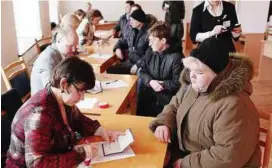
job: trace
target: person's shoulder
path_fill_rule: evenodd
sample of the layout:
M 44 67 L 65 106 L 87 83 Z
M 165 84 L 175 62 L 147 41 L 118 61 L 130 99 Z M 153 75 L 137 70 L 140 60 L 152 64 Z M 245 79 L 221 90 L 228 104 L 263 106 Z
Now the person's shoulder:
M 177 60 L 181 60 L 183 58 L 183 54 L 180 53 L 182 52 L 172 52 L 168 53 L 168 56 L 167 57 L 173 61 Z
M 51 46 L 48 46 L 38 57 L 34 64 L 35 66 L 36 62 L 42 64 L 48 64 L 46 63 L 54 62 L 55 58 L 56 57 L 60 56 L 53 50 Z
M 39 91 L 32 96 L 31 97 L 28 104 L 32 106 L 36 112 L 38 112 L 43 113 L 41 112 L 45 111 L 45 113 L 52 111 L 52 109 L 54 109 L 57 104 L 57 102 L 55 98 L 47 89 L 48 88 L 44 88 Z
M 203 10 L 205 1 L 201 3 L 193 8 L 193 12 L 202 12 Z
M 230 9 L 231 9 L 235 8 L 234 4 L 230 3 L 231 2 L 222 1 L 223 8 Z
M 120 16 L 120 20 L 126 19 L 126 13 Z

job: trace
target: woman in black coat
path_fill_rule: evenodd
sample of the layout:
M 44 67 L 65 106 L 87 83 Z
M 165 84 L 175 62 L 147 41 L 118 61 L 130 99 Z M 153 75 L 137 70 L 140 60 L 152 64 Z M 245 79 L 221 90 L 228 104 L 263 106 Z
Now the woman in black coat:
M 180 86 L 179 77 L 183 67 L 181 60 L 184 57 L 182 53 L 177 51 L 171 47 L 170 43 L 171 35 L 171 31 L 169 25 L 163 22 L 157 22 L 149 31 L 149 44 L 152 48 L 147 51 L 145 55 L 141 65 L 141 70 L 139 71 L 138 98 L 137 115 L 148 116 L 157 116 L 163 109 L 164 105 L 167 105 L 170 101 L 173 95 L 175 95 L 178 90 Z
M 215 36 L 223 41 L 227 46 L 230 52 L 235 52 L 235 47 L 231 39 L 238 40 L 241 34 L 241 27 L 238 23 L 237 14 L 236 16 L 235 6 L 231 3 L 220 0 L 205 0 L 204 2 L 194 8 L 193 11 L 190 28 L 190 34 L 191 40 L 195 43 L 200 43 L 206 39 L 210 37 Z

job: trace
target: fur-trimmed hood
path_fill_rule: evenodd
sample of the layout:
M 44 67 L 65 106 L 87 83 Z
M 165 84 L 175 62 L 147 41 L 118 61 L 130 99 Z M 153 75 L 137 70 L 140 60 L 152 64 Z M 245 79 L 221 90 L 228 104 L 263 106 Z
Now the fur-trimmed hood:
M 231 95 L 233 95 L 242 91 L 244 91 L 250 95 L 252 92 L 252 86 L 250 82 L 253 76 L 253 64 L 247 57 L 243 56 L 232 55 L 231 57 L 230 55 L 230 60 L 228 66 L 221 72 L 220 72 L 210 85 L 207 92 L 209 94 L 209 98 L 213 101 L 216 101 L 224 97 Z M 191 83 L 189 73 L 189 69 L 185 68 L 182 72 L 180 77 L 180 81 L 183 86 L 183 84 L 190 85 Z

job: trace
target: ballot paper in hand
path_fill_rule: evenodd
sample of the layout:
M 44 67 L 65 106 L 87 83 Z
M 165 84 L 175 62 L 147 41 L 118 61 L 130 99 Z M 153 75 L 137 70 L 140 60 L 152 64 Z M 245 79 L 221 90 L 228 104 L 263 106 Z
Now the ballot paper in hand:
M 104 156 L 110 155 L 113 154 L 120 153 L 122 152 L 134 142 L 134 137 L 132 133 L 131 129 L 127 129 L 125 133 L 125 135 L 119 136 L 115 142 L 108 143 L 104 143 L 102 144 L 102 148 Z

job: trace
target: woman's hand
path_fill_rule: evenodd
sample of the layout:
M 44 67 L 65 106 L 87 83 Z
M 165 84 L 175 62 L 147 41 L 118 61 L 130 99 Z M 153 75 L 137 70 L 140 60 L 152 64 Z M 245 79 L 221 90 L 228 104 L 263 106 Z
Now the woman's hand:
M 165 143 L 170 142 L 170 131 L 168 127 L 163 125 L 162 126 L 158 126 L 155 131 L 154 134 L 156 138 L 160 141 L 165 142 Z
M 97 153 L 98 150 L 96 146 L 95 145 L 87 144 L 81 144 L 83 145 L 78 145 L 74 147 L 74 150 L 78 152 L 83 148 L 85 152 L 85 159 L 87 159 L 94 158 Z
M 149 83 L 150 86 L 154 91 L 159 92 L 165 89 L 163 87 L 162 84 L 163 82 L 162 81 L 154 80 L 150 80 Z
M 224 26 L 220 25 L 216 25 L 211 32 L 212 36 L 218 35 L 218 34 L 222 33 L 224 29 L 226 29 Z
M 110 142 L 114 142 L 120 135 L 124 135 L 124 133 L 119 131 L 109 131 L 105 129 L 101 126 L 97 129 L 97 130 L 95 134 L 97 136 L 101 136 L 105 141 L 109 143 Z

